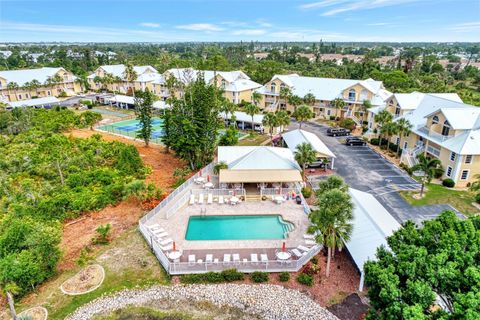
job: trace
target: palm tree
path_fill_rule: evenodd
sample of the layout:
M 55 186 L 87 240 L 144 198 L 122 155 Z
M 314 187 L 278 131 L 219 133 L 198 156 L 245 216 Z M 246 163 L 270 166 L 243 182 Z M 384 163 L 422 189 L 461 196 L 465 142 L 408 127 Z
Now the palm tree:
M 412 171 L 422 171 L 423 175 L 421 178 L 421 184 L 420 197 L 422 197 L 424 192 L 424 187 L 426 183 L 430 183 L 433 177 L 441 174 L 445 171 L 441 166 L 441 161 L 435 158 L 429 159 L 423 154 L 417 155 L 418 163 L 412 167 Z
M 295 159 L 302 168 L 302 174 L 304 181 L 306 176 L 305 173 L 306 166 L 316 161 L 317 160 L 316 155 L 316 153 L 311 144 L 309 143 L 304 142 L 304 143 L 297 145 L 295 153 Z
M 380 133 L 384 135 L 387 139 L 387 150 L 389 150 L 390 140 L 392 136 L 398 132 L 398 128 L 396 123 L 394 122 L 388 122 L 381 127 Z
M 14 283 L 6 283 L 3 288 L 3 291 L 6 297 L 7 297 L 7 301 L 9 305 L 11 315 L 14 320 L 19 318 L 17 316 L 14 303 L 14 298 L 12 297 L 20 292 L 20 288 Z
M 138 77 L 138 75 L 134 69 L 134 67 L 129 63 L 125 65 L 125 70 L 124 74 L 125 78 L 128 82 L 131 87 L 133 97 L 135 97 L 135 91 L 133 83 Z
M 350 239 L 353 229 L 353 225 L 351 221 L 353 218 L 353 204 L 348 193 L 336 188 L 327 191 L 317 198 L 316 204 L 318 209 L 312 210 L 309 216 L 311 223 L 308 232 L 315 235 L 315 241 L 319 244 L 327 247 L 327 259 L 326 276 L 328 277 L 330 273 L 330 263 L 336 248 L 342 249 L 345 243 Z
M 264 114 L 263 121 L 262 119 L 262 124 L 266 127 L 268 127 L 268 129 L 272 145 L 273 147 L 273 131 L 275 127 L 278 127 L 278 119 L 277 114 L 276 114 L 272 112 L 267 112 L 269 113 Z
M 309 93 L 305 95 L 303 99 L 304 103 L 311 106 L 315 104 L 316 99 L 314 95 L 311 93 Z
M 303 122 L 313 118 L 314 116 L 313 110 L 312 112 L 309 106 L 303 105 L 299 106 L 292 115 L 299 123 L 299 129 L 301 129 Z
M 377 114 L 375 115 L 374 119 L 380 127 L 381 128 L 382 127 L 393 120 L 393 117 L 391 113 L 384 109 Z M 379 147 L 381 147 L 382 141 L 382 135 L 380 130 L 379 139 Z
M 229 114 L 232 114 L 232 117 L 234 113 L 237 109 L 237 105 L 236 105 L 230 101 L 225 99 L 222 105 L 222 110 L 225 114 L 226 119 L 230 121 Z M 230 123 L 231 125 L 231 122 Z
M 277 120 L 281 130 L 279 131 L 283 132 L 284 128 L 290 124 L 290 117 L 286 111 L 277 111 L 276 114 Z
M 402 137 L 406 136 L 410 133 L 413 126 L 408 120 L 404 118 L 400 118 L 396 123 L 397 127 L 397 132 L 399 136 L 399 140 L 401 143 Z M 400 155 L 400 146 L 398 146 L 397 151 L 399 157 Z
M 345 102 L 341 98 L 337 98 L 333 100 L 331 104 L 336 111 L 336 119 L 339 118 L 338 111 L 342 109 L 343 109 L 344 105 L 345 107 Z
M 216 175 L 218 175 L 220 171 L 220 170 L 224 169 L 228 169 L 228 167 L 227 163 L 223 162 L 220 162 L 216 164 L 213 169 L 213 173 Z
M 33 79 L 30 83 L 31 88 L 34 90 L 35 90 L 35 94 L 38 95 L 38 88 L 40 88 L 42 84 L 37 80 L 35 79 Z
M 347 184 L 345 182 L 343 178 L 337 175 L 333 175 L 324 180 L 321 180 L 318 184 L 318 188 L 316 192 L 317 197 L 319 197 L 324 193 L 331 190 L 336 189 L 338 189 L 342 191 L 347 192 L 349 188 Z
M 294 111 L 296 111 L 297 107 L 303 103 L 303 99 L 300 97 L 296 95 L 291 95 L 287 98 L 288 104 L 289 104 L 294 107 Z
M 258 106 L 258 104 L 262 98 L 262 95 L 258 92 L 254 91 L 252 94 L 252 101 L 254 105 Z
M 14 91 L 19 89 L 19 87 L 18 83 L 14 82 L 9 82 L 7 85 L 7 89 L 10 90 Z
M 365 99 L 362 104 L 365 109 L 368 109 L 372 107 L 371 101 L 367 99 Z
M 253 104 L 247 104 L 244 108 L 246 113 L 251 116 L 252 122 L 251 120 L 252 130 L 252 134 L 254 131 L 254 115 L 258 114 L 260 111 L 259 107 Z
M 279 97 L 281 101 L 282 99 L 286 107 L 287 104 L 287 99 L 290 97 L 291 93 L 290 89 L 286 87 L 281 87 L 280 90 Z

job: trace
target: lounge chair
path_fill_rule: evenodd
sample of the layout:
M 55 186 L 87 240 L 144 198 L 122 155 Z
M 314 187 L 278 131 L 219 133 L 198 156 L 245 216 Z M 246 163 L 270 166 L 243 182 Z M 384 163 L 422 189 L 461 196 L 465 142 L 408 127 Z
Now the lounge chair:
M 297 248 L 298 249 L 301 251 L 306 252 L 308 252 L 310 249 L 302 245 L 298 245 Z
M 156 231 L 162 231 L 160 232 L 166 231 L 158 224 L 154 224 L 150 226 L 147 226 L 147 227 L 151 232 Z
M 219 263 L 219 259 L 217 258 L 216 257 L 213 261 L 214 264 L 218 264 Z
M 167 235 L 168 237 L 168 233 L 166 232 L 162 232 L 160 233 L 154 233 L 154 237 L 159 240 L 166 237 Z
M 169 244 L 173 243 L 173 239 L 169 238 L 162 240 L 159 242 L 161 246 L 165 246 Z
M 313 240 L 315 239 L 315 235 L 311 234 L 304 234 L 304 239 L 308 239 Z
M 305 239 L 305 244 L 310 245 L 312 246 L 316 244 L 317 243 L 313 240 L 307 239 L 306 241 Z
M 224 204 L 224 200 L 223 196 L 219 196 L 218 201 L 219 204 Z
M 210 192 L 207 197 L 207 204 L 212 204 L 213 202 L 213 196 Z
M 256 254 L 251 254 L 251 260 L 252 264 L 258 264 L 258 255 Z
M 303 256 L 303 252 L 302 254 L 298 249 L 292 249 L 291 251 L 293 254 L 294 255 L 298 258 L 302 257 Z
M 260 254 L 262 264 L 263 263 L 268 264 L 269 259 L 268 258 L 267 254 Z
M 188 258 L 188 265 L 195 265 L 196 261 L 196 259 L 195 255 L 189 255 Z
M 204 194 L 201 194 L 199 195 L 198 204 L 203 204 L 204 202 Z
M 165 246 L 160 246 L 160 249 L 163 251 L 168 251 L 173 250 L 173 245 L 171 244 L 169 244 Z
M 224 254 L 223 264 L 226 265 L 231 263 L 231 255 L 229 254 Z
M 209 264 L 213 263 L 213 255 L 211 254 L 207 254 L 206 257 L 205 262 L 207 263 L 211 263 Z
M 248 259 L 247 258 L 243 258 L 242 261 L 244 265 L 247 265 L 248 263 Z
M 197 262 L 198 264 L 202 264 L 203 262 L 203 260 L 202 259 L 198 259 Z
M 189 205 L 193 205 L 195 202 L 195 195 L 191 194 L 190 196 Z
M 240 264 L 240 258 L 239 254 L 233 254 L 233 260 L 234 264 Z

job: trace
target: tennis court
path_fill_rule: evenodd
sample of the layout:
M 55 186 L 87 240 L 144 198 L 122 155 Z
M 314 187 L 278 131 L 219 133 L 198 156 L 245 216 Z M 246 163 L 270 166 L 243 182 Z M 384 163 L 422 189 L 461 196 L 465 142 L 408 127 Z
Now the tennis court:
M 135 119 L 130 119 L 132 120 L 127 120 L 113 123 L 111 124 L 99 126 L 97 129 L 113 133 L 122 135 L 133 138 L 136 138 L 137 134 L 141 127 L 139 121 Z M 152 125 L 151 142 L 157 143 L 161 143 L 161 139 L 160 139 L 163 134 L 162 124 L 163 120 L 159 118 L 152 118 Z

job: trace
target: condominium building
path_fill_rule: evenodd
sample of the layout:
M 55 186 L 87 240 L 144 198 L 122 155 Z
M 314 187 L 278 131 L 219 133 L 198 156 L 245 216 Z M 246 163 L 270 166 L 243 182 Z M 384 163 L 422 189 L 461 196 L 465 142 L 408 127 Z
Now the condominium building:
M 0 100 L 12 102 L 26 100 L 39 97 L 51 97 L 63 95 L 70 96 L 74 95 L 82 91 L 81 85 L 75 81 L 76 77 L 70 72 L 60 67 L 56 68 L 46 67 L 41 68 L 5 71 L 0 71 Z
M 328 118 L 332 116 L 346 117 L 351 118 L 359 125 L 368 118 L 364 103 L 367 99 L 373 107 L 378 106 L 383 106 L 387 98 L 391 96 L 391 93 L 385 89 L 382 82 L 371 79 L 362 80 L 340 79 L 309 77 L 305 77 L 294 74 L 289 75 L 274 75 L 271 80 L 262 87 L 256 91 L 263 96 L 260 106 L 264 109 L 271 111 L 281 109 L 293 112 L 296 107 L 289 103 L 289 99 L 284 98 L 281 93 L 282 89 L 289 89 L 290 94 L 302 98 L 310 94 L 314 96 L 315 102 L 310 106 L 318 118 L 321 117 Z M 344 101 L 344 107 L 340 109 L 336 109 L 331 103 L 336 99 L 340 99 Z

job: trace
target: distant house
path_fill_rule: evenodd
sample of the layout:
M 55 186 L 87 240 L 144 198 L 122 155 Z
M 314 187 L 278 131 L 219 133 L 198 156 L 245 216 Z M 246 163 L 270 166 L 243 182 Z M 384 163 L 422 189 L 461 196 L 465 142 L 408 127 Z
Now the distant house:
M 7 109 L 20 108 L 26 107 L 45 108 L 50 108 L 59 104 L 60 100 L 55 97 L 45 97 L 41 98 L 38 98 L 19 101 L 12 102 L 8 102 L 7 105 Z

